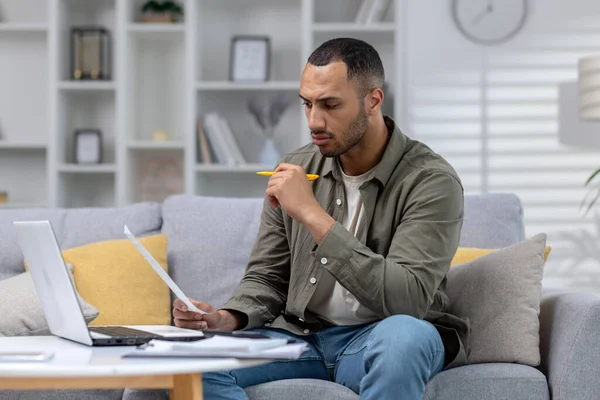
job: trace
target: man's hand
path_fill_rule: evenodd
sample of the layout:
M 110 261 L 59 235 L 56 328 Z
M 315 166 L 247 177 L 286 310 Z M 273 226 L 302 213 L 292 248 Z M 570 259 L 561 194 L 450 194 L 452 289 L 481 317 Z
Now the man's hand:
M 290 217 L 303 224 L 311 233 L 317 244 L 319 244 L 336 221 L 319 205 L 315 197 L 310 183 L 303 168 L 297 165 L 282 163 L 277 168 L 274 175 L 270 178 L 266 192 L 266 196 L 269 203 L 272 207 L 276 207 L 280 205 Z
M 219 330 L 232 331 L 240 328 L 240 322 L 238 318 L 231 313 L 225 310 L 217 310 L 208 304 L 196 300 L 190 299 L 193 304 L 200 309 L 208 313 L 202 314 L 187 310 L 187 306 L 180 300 L 176 299 L 173 304 L 173 313 L 175 325 L 182 328 L 208 330 Z
M 272 207 L 276 207 L 280 205 L 290 217 L 302 223 L 308 216 L 321 208 L 314 196 L 311 185 L 306 176 L 305 170 L 301 167 L 297 165 L 282 163 L 277 168 L 274 175 L 269 180 L 266 192 L 267 200 Z

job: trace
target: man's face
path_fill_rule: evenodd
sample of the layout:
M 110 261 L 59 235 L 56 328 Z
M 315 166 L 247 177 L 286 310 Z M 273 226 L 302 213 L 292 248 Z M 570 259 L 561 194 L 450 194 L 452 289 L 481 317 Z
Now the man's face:
M 315 66 L 307 63 L 302 75 L 300 86 L 300 96 L 303 100 L 307 119 L 313 143 L 319 147 L 322 154 L 326 157 L 334 157 L 342 155 L 362 140 L 369 127 L 369 121 L 363 99 L 359 99 L 356 84 L 352 81 L 348 81 L 346 65 L 342 62 L 333 62 L 325 66 Z

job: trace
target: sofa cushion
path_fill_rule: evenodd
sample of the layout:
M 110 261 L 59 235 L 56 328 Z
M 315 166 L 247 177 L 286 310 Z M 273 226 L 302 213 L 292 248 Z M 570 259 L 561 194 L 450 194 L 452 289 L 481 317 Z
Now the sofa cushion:
M 46 335 L 51 335 L 42 305 L 29 272 L 25 272 L 13 277 L 0 281 L 0 336 Z M 88 324 L 94 320 L 98 315 L 98 310 L 83 300 L 77 292 L 77 296 L 85 319 Z M 73 267 L 68 265 L 69 273 L 72 273 Z
M 463 227 L 461 232 L 460 247 L 469 247 L 493 249 L 505 247 L 518 242 L 524 240 L 523 208 L 520 200 L 516 195 L 508 193 L 492 193 L 494 194 L 465 195 L 464 218 Z
M 99 310 L 101 315 L 89 325 L 168 325 L 171 321 L 171 305 L 169 288 L 152 268 L 135 246 L 129 239 L 121 239 L 96 242 L 63 251 L 63 259 L 74 266 L 74 279 L 77 289 L 83 298 Z M 138 238 L 140 243 L 156 260 L 167 273 L 167 236 L 159 234 Z
M 0 280 L 16 275 L 24 271 L 23 256 L 17 242 L 12 223 L 18 220 L 26 221 L 37 220 L 50 220 L 61 248 L 66 249 L 98 241 L 124 238 L 123 227 L 126 223 L 135 235 L 144 236 L 159 232 L 161 225 L 160 205 L 154 203 L 141 203 L 132 205 L 114 208 L 47 209 L 43 208 L 31 209 L 10 209 L 0 210 L 0 265 Z
M 546 234 L 539 234 L 530 239 L 493 252 L 466 263 L 452 266 L 448 274 L 447 293 L 450 300 L 449 311 L 457 316 L 470 319 L 471 331 L 468 348 L 468 363 L 505 362 L 513 362 L 533 366 L 540 364 L 539 334 L 539 315 L 546 240 Z
M 455 254 L 451 262 L 451 266 L 466 263 L 483 256 L 491 253 L 499 249 L 488 249 L 470 248 L 466 248 L 460 247 Z M 551 251 L 553 247 L 549 246 L 546 246 L 544 254 L 544 262 L 546 262 Z
M 532 367 L 515 364 L 492 363 L 488 364 L 469 365 L 451 369 L 442 372 L 434 377 L 426 387 L 425 400 L 478 400 L 482 399 L 491 400 L 510 400 L 514 399 L 545 400 L 550 399 L 546 378 L 541 372 Z
M 162 233 L 168 236 L 168 263 L 171 276 L 187 296 L 206 302 L 215 307 L 221 307 L 233 292 L 243 276 L 249 257 L 251 249 L 256 239 L 263 202 L 261 198 L 251 199 L 207 197 L 184 195 L 176 195 L 168 198 L 162 205 L 163 223 Z
M 249 400 L 278 400 L 282 399 L 291 400 L 320 399 L 318 400 L 358 400 L 359 396 L 350 389 L 338 384 L 328 381 L 312 379 L 289 379 L 265 383 L 246 388 L 245 391 L 248 396 Z

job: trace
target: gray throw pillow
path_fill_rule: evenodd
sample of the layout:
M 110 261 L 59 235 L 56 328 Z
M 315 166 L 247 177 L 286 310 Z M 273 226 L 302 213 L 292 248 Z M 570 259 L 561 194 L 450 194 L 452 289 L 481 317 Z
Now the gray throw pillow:
M 469 262 L 451 267 L 448 274 L 447 291 L 450 301 L 449 311 L 457 316 L 469 318 L 471 330 L 468 347 L 468 363 L 504 362 L 536 366 L 540 364 L 539 336 L 539 318 L 546 239 L 546 234 L 540 233 L 532 238 L 498 250 Z
M 0 281 L 0 336 L 30 336 L 51 335 L 41 303 L 29 272 L 25 272 L 13 277 Z M 84 315 L 85 320 L 88 324 L 98 317 L 99 311 L 95 308 L 86 302 L 77 294 L 78 299 Z M 68 264 L 69 272 L 72 280 L 72 266 Z

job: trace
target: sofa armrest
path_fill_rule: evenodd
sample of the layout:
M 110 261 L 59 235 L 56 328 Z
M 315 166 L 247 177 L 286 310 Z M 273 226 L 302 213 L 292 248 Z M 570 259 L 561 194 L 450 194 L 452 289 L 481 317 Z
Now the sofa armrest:
M 600 390 L 600 297 L 590 294 L 559 291 L 543 291 L 540 312 L 540 341 L 541 361 L 540 370 L 547 376 L 552 400 L 596 398 Z

